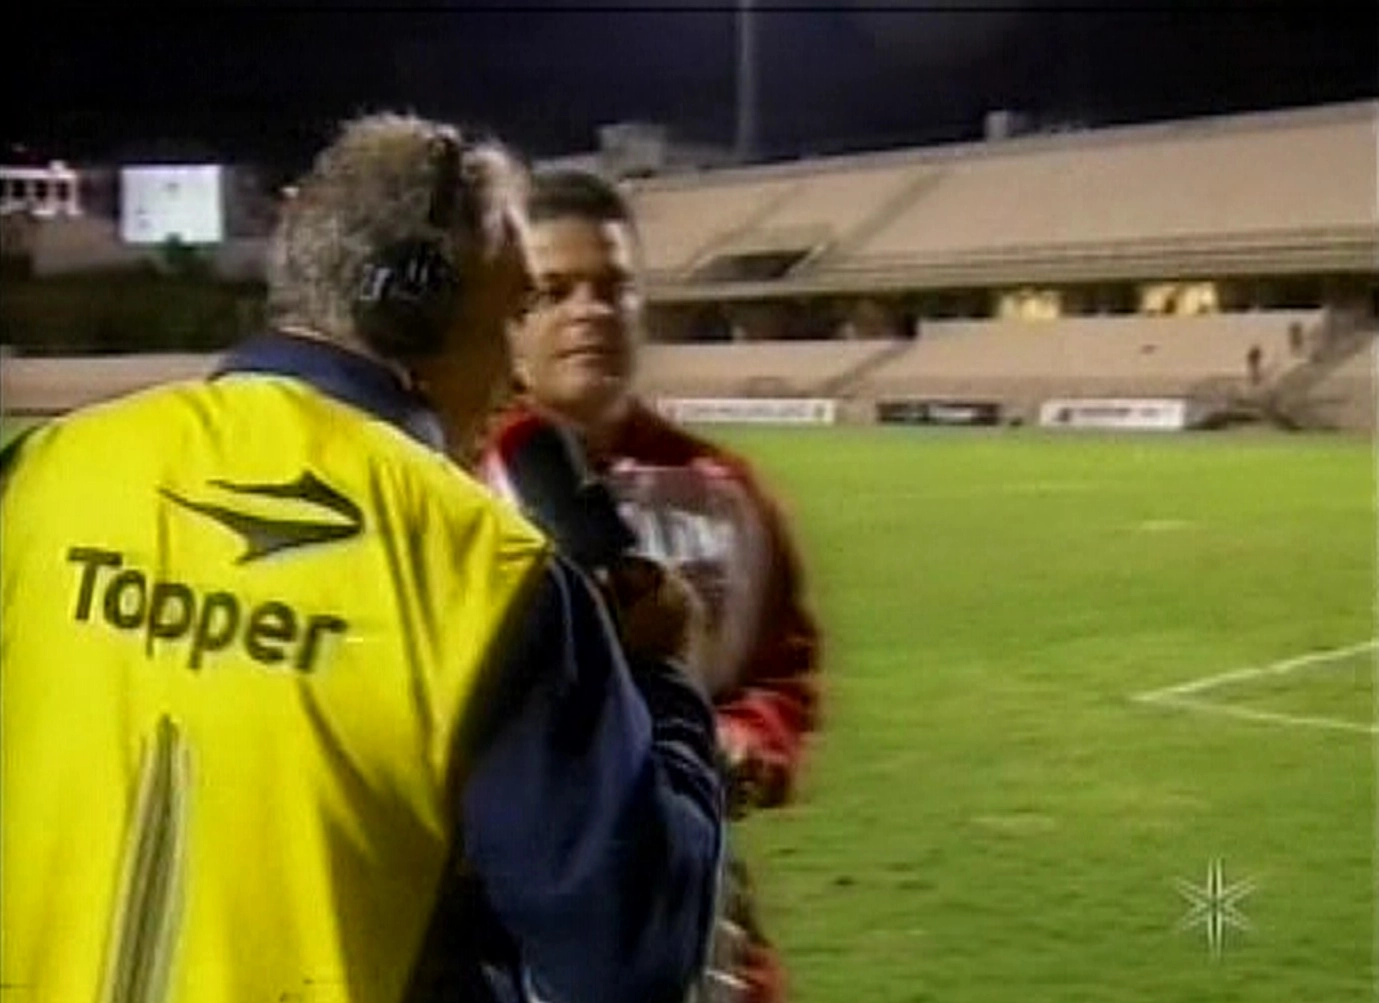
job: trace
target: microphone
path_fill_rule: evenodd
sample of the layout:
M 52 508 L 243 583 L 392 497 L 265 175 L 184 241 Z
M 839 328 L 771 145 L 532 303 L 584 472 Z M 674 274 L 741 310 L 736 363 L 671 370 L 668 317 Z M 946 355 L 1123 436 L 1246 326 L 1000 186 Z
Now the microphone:
M 630 556 L 637 540 L 619 513 L 616 499 L 607 484 L 594 473 L 582 445 L 570 431 L 538 415 L 527 414 L 500 428 L 486 458 L 484 474 L 492 487 L 506 497 L 553 540 L 561 553 L 586 572 L 603 577 Z
M 569 430 L 538 415 L 524 415 L 499 430 L 482 464 L 484 477 L 496 492 L 505 497 L 554 542 L 558 551 L 589 577 L 603 595 L 627 653 L 633 657 L 674 658 L 683 662 L 687 671 L 700 672 L 696 624 L 702 623 L 702 605 L 685 581 L 673 577 L 661 563 L 636 553 L 637 537 L 620 515 L 615 495 L 607 483 L 595 475 L 581 444 Z

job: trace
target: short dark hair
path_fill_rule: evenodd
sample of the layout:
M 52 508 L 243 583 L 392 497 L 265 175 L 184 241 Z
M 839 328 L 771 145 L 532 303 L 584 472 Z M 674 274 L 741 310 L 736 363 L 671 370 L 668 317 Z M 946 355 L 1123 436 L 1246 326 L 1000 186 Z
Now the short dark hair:
M 534 223 L 567 218 L 575 218 L 601 223 L 610 222 L 623 223 L 635 229 L 632 208 L 613 184 L 597 174 L 585 170 L 561 169 L 535 173 L 531 178 L 527 209 L 530 220 Z

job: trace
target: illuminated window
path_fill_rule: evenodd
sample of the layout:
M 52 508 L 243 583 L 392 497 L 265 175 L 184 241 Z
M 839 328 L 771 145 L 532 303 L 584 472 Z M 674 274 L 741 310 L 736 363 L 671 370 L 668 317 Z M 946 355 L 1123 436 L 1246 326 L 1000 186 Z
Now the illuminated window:
M 1179 292 L 1177 313 L 1181 315 L 1192 315 L 1214 313 L 1219 311 L 1219 302 L 1216 284 L 1211 282 L 1201 282 L 1183 286 Z
M 1062 315 L 1062 298 L 1059 290 L 1025 288 L 1001 294 L 998 301 L 997 314 L 1001 319 L 1023 321 L 1039 321 L 1056 319 Z
M 1220 308 L 1219 288 L 1214 281 L 1187 283 L 1163 283 L 1145 286 L 1141 288 L 1140 309 L 1143 314 L 1184 316 L 1219 312 Z

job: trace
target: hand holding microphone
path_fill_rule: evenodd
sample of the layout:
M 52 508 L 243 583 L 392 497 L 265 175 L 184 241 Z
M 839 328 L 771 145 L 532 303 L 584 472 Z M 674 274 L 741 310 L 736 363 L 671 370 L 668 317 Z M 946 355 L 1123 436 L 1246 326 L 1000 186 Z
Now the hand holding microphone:
M 624 648 L 630 658 L 668 659 L 678 663 L 701 688 L 706 682 L 707 617 L 704 605 L 689 582 L 674 570 L 631 552 L 637 540 L 618 513 L 616 502 L 608 486 L 593 474 L 576 436 L 553 422 L 529 414 L 500 429 L 486 463 L 485 478 L 553 539 L 561 553 L 601 584 L 617 621 Z
M 633 656 L 671 659 L 681 664 L 698 682 L 702 683 L 708 625 L 707 609 L 689 581 L 678 572 L 648 559 L 628 554 L 616 561 L 607 571 L 607 586 L 617 613 L 624 648 Z

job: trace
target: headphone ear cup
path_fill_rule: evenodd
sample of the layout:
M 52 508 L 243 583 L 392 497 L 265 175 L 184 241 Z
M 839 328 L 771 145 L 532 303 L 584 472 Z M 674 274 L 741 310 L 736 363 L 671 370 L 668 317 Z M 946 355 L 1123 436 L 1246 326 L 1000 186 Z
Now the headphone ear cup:
M 405 359 L 433 354 L 442 348 L 448 329 L 456 318 L 462 296 L 460 273 L 437 243 L 426 240 L 415 240 L 400 243 L 384 249 L 366 264 L 352 312 L 356 331 L 371 348 L 386 357 Z
M 366 262 L 352 311 L 356 330 L 372 349 L 387 358 L 408 359 L 434 354 L 442 348 L 449 330 L 457 318 L 462 297 L 461 274 L 440 243 L 430 238 L 414 238 L 385 247 Z M 461 212 L 468 231 L 477 231 L 477 209 L 467 188 L 461 185 L 463 146 L 456 138 L 441 131 L 434 137 L 435 177 L 427 219 L 429 226 L 442 231 L 451 231 L 456 213 Z

